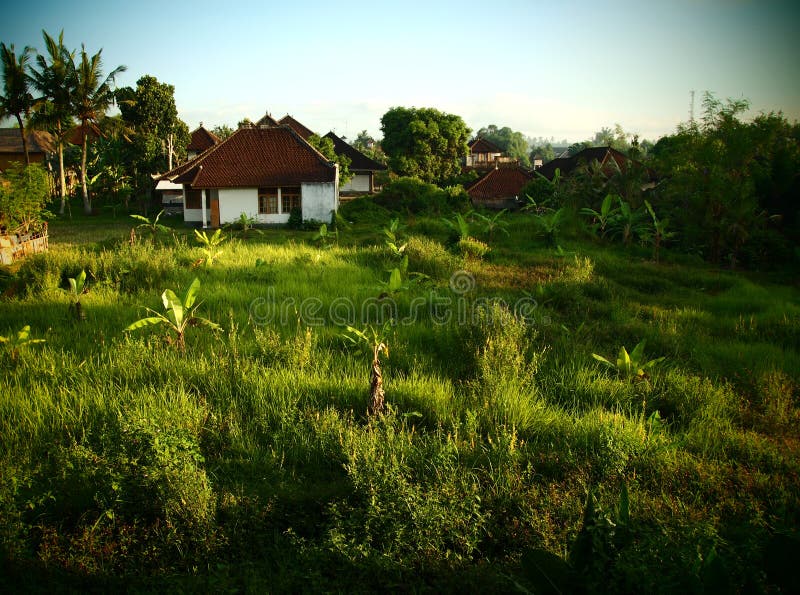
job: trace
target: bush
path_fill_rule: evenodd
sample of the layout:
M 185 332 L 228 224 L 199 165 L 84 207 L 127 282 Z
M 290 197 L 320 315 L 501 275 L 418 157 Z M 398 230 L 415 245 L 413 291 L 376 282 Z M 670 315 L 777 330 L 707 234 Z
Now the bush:
M 346 220 L 355 223 L 372 223 L 381 224 L 389 220 L 390 216 L 390 212 L 385 208 L 377 204 L 372 197 L 360 197 L 342 204 L 339 209 L 339 214 Z
M 42 217 L 48 214 L 45 209 L 45 205 L 49 197 L 49 186 L 47 174 L 41 165 L 35 164 L 26 167 L 18 163 L 13 163 L 0 177 L 0 230 L 11 234 L 19 228 L 24 234 L 37 229 L 41 223 Z
M 406 254 L 409 260 L 409 270 L 423 273 L 435 279 L 447 279 L 460 266 L 457 260 L 441 243 L 427 237 L 411 236 L 406 243 Z
M 466 237 L 458 240 L 458 248 L 463 256 L 469 258 L 480 259 L 492 249 L 485 243 L 472 237 Z
M 453 210 L 464 210 L 469 207 L 469 198 L 462 186 L 451 186 L 443 190 L 433 184 L 427 183 L 411 177 L 403 177 L 390 182 L 375 198 L 375 203 L 392 211 L 398 212 L 440 214 L 449 212 Z
M 289 219 L 286 226 L 290 229 L 299 230 L 303 228 L 303 224 L 302 211 L 300 208 L 296 207 L 291 209 Z

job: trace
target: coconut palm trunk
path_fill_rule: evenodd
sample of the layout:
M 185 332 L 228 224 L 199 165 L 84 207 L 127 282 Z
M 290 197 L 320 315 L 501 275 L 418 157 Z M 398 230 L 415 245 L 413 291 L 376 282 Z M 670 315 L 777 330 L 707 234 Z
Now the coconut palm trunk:
M 91 200 L 89 195 L 87 179 L 87 164 L 88 142 L 88 135 L 85 129 L 84 131 L 82 149 L 81 165 L 80 174 L 81 179 L 84 213 L 87 215 L 91 215 L 92 211 Z

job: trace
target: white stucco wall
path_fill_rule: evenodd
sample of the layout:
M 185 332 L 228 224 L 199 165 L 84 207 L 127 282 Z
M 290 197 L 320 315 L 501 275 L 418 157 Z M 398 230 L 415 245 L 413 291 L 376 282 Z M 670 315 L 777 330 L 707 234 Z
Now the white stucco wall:
M 338 206 L 338 194 L 336 181 L 328 183 L 316 183 L 302 184 L 301 188 L 302 214 L 304 220 L 312 219 L 325 222 L 330 222 L 333 211 L 337 210 Z
M 343 192 L 371 192 L 370 183 L 370 174 L 355 174 L 347 183 L 341 186 L 340 190 Z

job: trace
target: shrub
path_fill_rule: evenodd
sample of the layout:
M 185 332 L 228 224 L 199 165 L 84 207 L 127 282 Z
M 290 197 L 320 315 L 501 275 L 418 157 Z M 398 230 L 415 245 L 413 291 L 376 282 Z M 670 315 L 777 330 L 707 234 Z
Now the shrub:
M 378 205 L 395 212 L 424 213 L 440 214 L 456 210 L 465 210 L 469 205 L 469 197 L 461 186 L 452 186 L 443 190 L 432 184 L 421 181 L 415 178 L 403 177 L 395 180 L 386 185 L 380 194 L 375 196 L 374 202 Z
M 38 228 L 41 223 L 42 218 L 48 214 L 44 207 L 49 197 L 49 186 L 47 174 L 41 165 L 35 164 L 26 167 L 18 163 L 13 163 L 0 177 L 0 231 L 13 232 L 20 228 L 22 233 L 28 233 Z
M 480 259 L 488 253 L 492 249 L 485 243 L 472 237 L 466 237 L 458 240 L 458 248 L 462 255 L 468 258 Z
M 381 224 L 390 219 L 390 213 L 385 207 L 378 205 L 372 197 L 359 197 L 341 205 L 338 212 L 345 220 L 357 223 L 372 223 Z
M 405 252 L 409 260 L 409 268 L 416 271 L 437 279 L 447 279 L 459 266 L 457 260 L 441 243 L 426 237 L 412 236 L 407 240 Z
M 289 229 L 299 230 L 303 228 L 303 224 L 302 211 L 300 207 L 296 207 L 291 209 L 287 225 Z

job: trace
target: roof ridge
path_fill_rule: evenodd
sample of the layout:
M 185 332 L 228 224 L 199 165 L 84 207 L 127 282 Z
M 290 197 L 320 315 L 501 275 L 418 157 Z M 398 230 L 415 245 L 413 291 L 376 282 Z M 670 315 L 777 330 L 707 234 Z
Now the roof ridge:
M 317 157 L 326 165 L 331 166 L 335 166 L 336 162 L 328 159 L 316 148 L 307 141 L 288 124 L 282 124 L 278 127 L 288 129 L 291 134 L 298 140 L 312 150 Z

